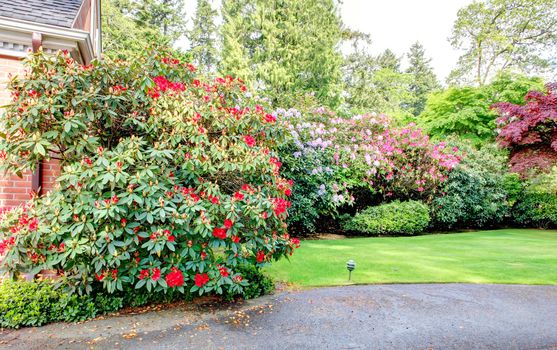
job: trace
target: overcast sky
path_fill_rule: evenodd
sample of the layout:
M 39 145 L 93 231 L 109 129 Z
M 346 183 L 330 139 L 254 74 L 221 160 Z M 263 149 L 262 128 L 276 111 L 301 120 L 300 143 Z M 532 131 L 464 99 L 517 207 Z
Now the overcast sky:
M 447 39 L 450 35 L 453 23 L 458 9 L 472 2 L 472 0 L 344 0 L 341 9 L 342 18 L 347 27 L 371 34 L 372 42 L 371 50 L 374 54 L 389 48 L 399 56 L 403 56 L 415 41 L 419 41 L 424 45 L 427 54 L 432 60 L 432 64 L 441 82 L 455 66 L 459 53 L 452 49 Z M 195 0 L 186 0 L 186 11 L 191 17 L 195 10 Z M 180 45 L 187 49 L 187 41 L 180 41 Z

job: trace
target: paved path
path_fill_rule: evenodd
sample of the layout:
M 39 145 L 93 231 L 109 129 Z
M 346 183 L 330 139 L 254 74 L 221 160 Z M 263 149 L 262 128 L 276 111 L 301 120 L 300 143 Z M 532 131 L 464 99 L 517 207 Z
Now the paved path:
M 216 307 L 212 305 L 178 307 L 167 310 L 95 320 L 78 325 L 56 324 L 38 328 L 0 333 L 0 348 L 13 349 L 277 349 L 557 349 L 557 286 L 475 285 L 446 284 L 442 285 L 380 285 L 325 288 L 282 293 L 239 304 Z

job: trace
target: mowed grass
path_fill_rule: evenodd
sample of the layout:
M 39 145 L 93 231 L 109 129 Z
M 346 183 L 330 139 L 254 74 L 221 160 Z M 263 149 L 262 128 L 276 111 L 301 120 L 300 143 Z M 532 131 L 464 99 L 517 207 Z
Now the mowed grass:
M 290 259 L 274 263 L 267 269 L 277 280 L 291 282 L 301 287 L 359 284 L 390 283 L 447 283 L 452 282 L 475 283 L 540 284 L 557 284 L 557 230 L 503 229 L 497 230 L 462 233 L 389 238 L 357 238 L 337 240 L 314 240 L 302 241 L 302 245 Z M 345 264 L 350 259 L 356 260 L 357 266 L 352 275 L 352 281 L 348 282 L 348 274 Z

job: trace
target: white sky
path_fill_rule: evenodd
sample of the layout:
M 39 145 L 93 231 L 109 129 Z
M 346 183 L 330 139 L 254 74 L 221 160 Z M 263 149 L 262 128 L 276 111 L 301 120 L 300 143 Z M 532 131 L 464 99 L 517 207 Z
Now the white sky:
M 371 34 L 372 42 L 371 50 L 374 54 L 389 48 L 399 56 L 403 56 L 415 41 L 420 41 L 425 48 L 427 54 L 432 60 L 432 64 L 439 78 L 443 82 L 445 78 L 455 66 L 458 56 L 458 52 L 452 49 L 447 39 L 450 35 L 453 23 L 456 18 L 457 11 L 474 0 L 344 0 L 341 9 L 342 19 L 347 27 Z M 186 10 L 188 17 L 194 15 L 196 0 L 186 0 Z M 187 49 L 187 40 L 182 40 L 177 44 Z

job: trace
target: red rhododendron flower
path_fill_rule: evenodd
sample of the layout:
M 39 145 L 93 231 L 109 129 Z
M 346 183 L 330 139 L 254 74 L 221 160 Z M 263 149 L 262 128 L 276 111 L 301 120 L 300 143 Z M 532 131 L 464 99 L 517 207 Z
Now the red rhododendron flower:
M 86 156 L 83 160 L 83 162 L 89 166 L 93 165 L 92 164 L 92 161 L 88 158 Z
M 236 236 L 232 236 L 231 238 L 232 242 L 237 243 L 241 242 L 240 241 L 240 237 L 235 235 Z
M 276 121 L 276 117 L 270 114 L 266 114 L 264 118 L 264 121 L 270 123 L 272 123 Z
M 251 135 L 247 135 L 243 137 L 244 141 L 250 148 L 255 146 L 256 145 L 256 141 L 255 141 L 254 137 L 250 136 Z
M 243 184 L 241 188 L 243 190 L 241 191 L 249 192 L 253 192 L 254 190 L 251 186 L 247 184 Z
M 140 271 L 139 279 L 142 280 L 148 278 L 149 278 L 150 274 L 150 273 L 148 269 L 144 269 Z
M 231 220 L 227 219 L 225 219 L 224 222 L 224 226 L 228 229 L 229 229 L 233 226 L 233 222 Z
M 234 195 L 234 198 L 238 200 L 242 200 L 244 199 L 244 195 L 240 192 L 236 192 Z
M 200 257 L 202 261 L 203 260 L 205 259 L 207 254 L 205 253 L 207 252 L 203 251 L 200 253 Z
M 275 215 L 280 216 L 281 214 L 286 213 L 287 208 L 291 208 L 291 203 L 288 201 L 282 198 L 272 198 L 273 203 L 274 205 L 274 209 Z
M 105 275 L 103 271 L 100 275 L 97 273 L 95 273 L 95 278 L 98 279 L 96 280 L 100 282 L 101 280 L 102 282 L 105 277 Z
M 34 231 L 37 230 L 38 226 L 38 219 L 36 218 L 32 218 L 34 219 L 30 220 L 29 225 L 29 229 L 30 231 Z
M 8 251 L 11 246 L 15 245 L 15 236 L 14 238 L 13 236 L 8 239 L 1 241 L 0 242 L 0 255 L 2 255 L 7 251 Z
M 165 280 L 167 284 L 170 288 L 179 287 L 184 285 L 184 278 L 183 273 L 176 267 L 172 267 L 170 274 L 169 272 L 165 278 Z
M 27 214 L 22 214 L 22 215 L 19 219 L 19 224 L 22 225 L 26 225 L 30 222 L 29 221 Z
M 151 278 L 152 278 L 153 281 L 157 281 L 161 276 L 161 272 L 159 268 L 154 268 L 152 274 Z
M 300 240 L 297 238 L 293 238 L 292 237 L 291 242 L 296 248 L 299 248 L 300 246 Z
M 219 239 L 220 239 L 224 240 L 226 237 L 226 229 L 224 228 L 215 228 L 213 231 L 213 236 Z
M 158 90 L 156 89 L 154 89 L 148 88 L 147 93 L 151 98 L 156 99 L 160 97 L 160 94 Z
M 229 272 L 227 268 L 223 266 L 218 266 L 219 272 L 220 273 L 222 277 L 227 277 L 229 276 Z
M 159 89 L 164 92 L 168 90 L 170 86 L 170 82 L 164 77 L 162 76 L 156 76 L 158 77 L 154 77 L 153 80 Z
M 209 278 L 208 274 L 202 274 L 196 273 L 195 277 L 194 278 L 194 282 L 197 287 L 202 287 L 209 282 Z
M 261 262 L 265 261 L 265 253 L 262 251 L 258 251 L 256 255 L 256 261 L 259 263 L 263 263 Z
M 276 158 L 275 157 L 271 157 L 269 160 L 269 162 L 275 166 L 275 170 L 277 173 L 280 169 L 282 165 L 282 163 Z

